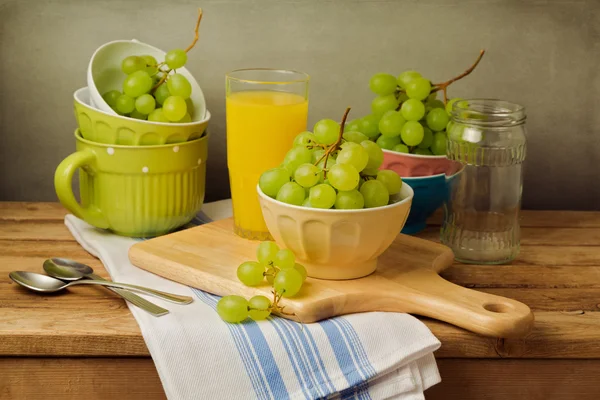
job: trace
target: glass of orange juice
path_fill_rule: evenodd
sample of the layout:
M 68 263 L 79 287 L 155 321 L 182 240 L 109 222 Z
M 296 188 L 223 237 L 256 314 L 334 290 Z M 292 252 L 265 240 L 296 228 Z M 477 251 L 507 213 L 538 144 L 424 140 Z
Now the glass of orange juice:
M 260 175 L 265 171 L 281 164 L 287 151 L 291 148 L 295 137 L 306 129 L 308 112 L 308 90 L 309 76 L 305 73 L 287 70 L 265 69 L 245 69 L 229 72 L 226 77 L 226 113 L 227 135 L 227 155 L 233 210 L 235 233 L 245 238 L 257 240 L 269 240 L 270 235 L 263 219 L 256 189 Z

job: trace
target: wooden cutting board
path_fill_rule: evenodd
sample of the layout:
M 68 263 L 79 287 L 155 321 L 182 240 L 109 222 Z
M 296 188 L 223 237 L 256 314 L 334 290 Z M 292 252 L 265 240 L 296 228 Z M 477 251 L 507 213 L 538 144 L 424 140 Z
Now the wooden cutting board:
M 308 278 L 297 296 L 283 299 L 284 310 L 295 315 L 284 317 L 302 322 L 308 323 L 343 314 L 372 311 L 404 312 L 433 318 L 450 323 L 483 335 L 506 338 L 524 336 L 532 328 L 534 317 L 528 306 L 514 300 L 461 287 L 442 279 L 437 273 L 452 265 L 453 255 L 450 249 L 440 244 L 414 237 L 400 234 L 388 250 L 380 257 L 376 272 L 364 278 L 342 281 L 321 280 Z M 129 251 L 129 258 L 134 265 L 174 281 L 218 295 L 238 294 L 249 298 L 254 295 L 261 294 L 272 297 L 270 285 L 265 281 L 264 285 L 257 287 L 246 287 L 237 279 L 236 272 L 238 265 L 245 261 L 256 259 L 256 249 L 258 242 L 242 239 L 233 233 L 233 223 L 231 219 L 226 219 L 134 244 Z

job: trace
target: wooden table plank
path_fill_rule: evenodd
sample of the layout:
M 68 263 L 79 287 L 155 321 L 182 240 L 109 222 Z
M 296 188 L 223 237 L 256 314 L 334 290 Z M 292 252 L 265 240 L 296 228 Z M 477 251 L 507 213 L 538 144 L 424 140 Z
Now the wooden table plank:
M 7 221 L 27 221 L 36 220 L 41 221 L 45 220 L 62 221 L 68 212 L 60 203 L 54 202 L 38 202 L 34 203 L 28 202 L 0 202 L 0 220 Z
M 62 221 L 46 220 L 48 221 L 4 221 L 0 220 L 0 240 L 23 240 L 46 241 L 75 241 L 75 240 Z
M 597 377 L 600 366 L 600 360 L 479 360 L 443 359 L 438 361 L 438 365 L 442 378 L 442 382 L 425 392 L 427 400 L 505 400 L 509 399 L 524 400 L 596 400 L 600 398 L 600 382 Z
M 600 228 L 600 212 L 594 211 L 541 210 L 524 210 L 521 212 L 520 225 L 522 227 L 565 228 Z M 428 220 L 428 224 L 434 226 L 440 226 L 443 220 L 443 212 L 440 207 Z

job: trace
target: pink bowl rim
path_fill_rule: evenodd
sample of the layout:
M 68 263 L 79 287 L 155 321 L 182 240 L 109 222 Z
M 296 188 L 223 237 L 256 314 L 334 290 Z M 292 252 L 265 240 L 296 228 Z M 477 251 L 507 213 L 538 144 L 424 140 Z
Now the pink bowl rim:
M 406 187 L 409 189 L 409 196 L 395 203 L 380 207 L 357 209 L 347 209 L 342 210 L 334 209 L 330 209 L 310 208 L 288 204 L 272 198 L 263 193 L 258 184 L 257 186 L 257 192 L 261 198 L 269 202 L 274 203 L 293 209 L 315 212 L 318 212 L 326 214 L 346 214 L 367 213 L 379 210 L 386 210 L 398 207 L 412 201 L 414 195 L 414 191 L 410 185 L 403 185 L 401 190 Z
M 420 155 L 416 154 L 406 153 L 397 152 L 392 150 L 382 149 L 384 153 L 387 153 L 391 155 L 396 155 L 408 157 L 417 158 L 427 160 L 436 159 L 434 160 L 447 159 L 445 155 L 431 155 L 433 156 L 425 155 Z

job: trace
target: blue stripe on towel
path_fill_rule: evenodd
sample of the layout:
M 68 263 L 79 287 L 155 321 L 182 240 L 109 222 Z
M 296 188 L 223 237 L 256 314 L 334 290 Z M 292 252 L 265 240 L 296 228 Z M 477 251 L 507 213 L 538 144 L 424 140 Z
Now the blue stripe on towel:
M 324 396 L 336 392 L 325 369 L 320 355 L 316 346 L 313 350 L 307 339 L 308 328 L 304 330 L 301 324 L 281 318 L 280 320 L 283 324 L 291 329 L 299 348 L 300 348 L 304 351 L 299 354 L 307 358 L 306 363 L 310 365 L 310 369 L 315 374 L 316 386 L 320 393 Z
M 339 366 L 347 380 L 349 388 L 341 393 L 343 399 L 350 398 L 356 394 L 359 399 L 364 398 L 371 398 L 366 390 L 369 387 L 365 380 L 369 378 L 358 360 L 353 358 L 351 351 L 348 345 L 350 341 L 336 323 L 331 319 L 319 322 L 319 325 L 323 328 L 328 338 L 338 362 Z
M 325 382 L 330 393 L 335 393 L 336 390 L 332 383 L 328 373 L 324 365 L 324 363 L 320 353 L 310 329 L 306 329 L 305 331 L 308 338 L 310 342 L 310 348 L 314 353 L 317 360 L 319 364 L 320 371 L 324 372 L 325 378 Z
M 238 325 L 230 324 L 226 324 L 233 338 L 243 363 L 256 395 L 258 399 L 269 399 L 270 397 L 265 389 L 265 383 L 259 373 L 256 362 L 248 348 L 248 344 L 244 340 L 243 336 Z M 205 293 L 197 289 L 193 289 L 199 299 L 216 310 L 216 302 Z
M 377 375 L 376 371 L 370 362 L 367 355 L 363 345 L 357 333 L 352 325 L 343 317 L 340 317 L 335 319 L 351 339 L 352 343 L 351 347 L 353 351 L 361 361 L 365 369 L 368 374 L 368 378 L 371 379 Z
M 250 319 L 243 323 L 237 324 L 226 324 L 231 327 L 236 328 L 244 335 L 252 346 L 255 354 L 254 358 L 257 358 L 264 373 L 264 378 L 263 383 L 264 385 L 264 379 L 273 399 L 289 399 L 289 395 L 278 367 L 275 361 L 271 350 L 258 324 Z M 202 293 L 211 303 L 210 305 L 215 308 L 218 301 L 219 297 L 198 290 L 194 290 Z

